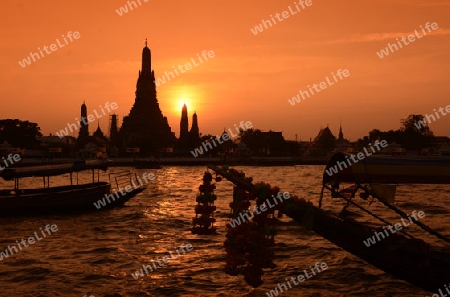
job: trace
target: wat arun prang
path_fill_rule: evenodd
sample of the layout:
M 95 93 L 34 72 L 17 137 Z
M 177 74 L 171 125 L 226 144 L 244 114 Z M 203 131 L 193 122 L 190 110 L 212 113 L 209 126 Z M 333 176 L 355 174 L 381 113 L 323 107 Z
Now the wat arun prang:
M 177 140 L 168 123 L 167 117 L 163 116 L 162 112 L 159 106 L 156 89 L 154 71 L 151 70 L 151 53 L 146 40 L 142 53 L 142 66 L 139 75 L 136 88 L 136 95 L 135 102 L 128 116 L 124 117 L 122 126 L 120 130 L 120 135 L 123 148 L 139 147 L 142 154 L 152 153 L 156 153 L 160 151 L 164 148 L 175 147 Z

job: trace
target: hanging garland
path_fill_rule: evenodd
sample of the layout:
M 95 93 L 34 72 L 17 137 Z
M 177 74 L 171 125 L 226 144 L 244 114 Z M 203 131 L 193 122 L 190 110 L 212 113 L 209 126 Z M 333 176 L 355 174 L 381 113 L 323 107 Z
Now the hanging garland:
M 216 234 L 216 229 L 214 226 L 214 222 L 217 220 L 212 216 L 216 210 L 216 206 L 214 206 L 214 202 L 217 198 L 213 191 L 216 189 L 216 185 L 211 183 L 213 179 L 211 173 L 205 171 L 203 178 L 203 184 L 199 186 L 199 193 L 196 199 L 197 204 L 195 208 L 196 217 L 193 220 L 193 227 L 191 231 L 194 234 L 206 235 L 211 234 Z
M 277 221 L 274 215 L 276 208 L 267 208 L 267 205 L 265 211 L 258 212 L 257 210 L 261 210 L 265 200 L 269 198 L 272 190 L 269 184 L 260 183 L 255 186 L 256 206 L 254 209 L 254 216 L 252 222 L 251 231 L 249 235 L 247 244 L 249 253 L 247 257 L 248 263 L 244 270 L 244 275 L 246 282 L 255 287 L 256 287 L 262 284 L 261 276 L 263 275 L 263 268 L 268 268 L 272 269 L 277 266 L 273 263 L 274 257 L 273 247 L 275 246 L 275 242 L 274 238 L 276 234 L 275 225 Z
M 274 257 L 273 248 L 275 244 L 274 237 L 276 233 L 275 225 L 278 221 L 275 217 L 275 211 L 278 209 L 278 217 L 281 217 L 280 208 L 268 208 L 264 202 L 274 194 L 276 195 L 280 192 L 278 187 L 271 188 L 269 184 L 260 183 L 254 186 L 254 191 L 250 192 L 243 187 L 235 186 L 233 192 L 233 202 L 229 203 L 233 217 L 234 224 L 227 223 L 227 238 L 224 243 L 226 253 L 227 251 L 225 272 L 230 275 L 234 275 L 243 274 L 247 283 L 254 287 L 258 287 L 263 283 L 261 278 L 264 273 L 263 269 L 268 268 L 272 269 L 277 266 L 273 263 Z M 224 167 L 222 173 L 231 174 L 251 184 L 252 178 L 245 178 L 245 174 L 232 169 L 228 171 Z M 256 201 L 253 210 L 249 209 L 251 204 L 251 200 Z M 264 207 L 265 211 L 258 211 L 263 209 Z M 283 206 L 280 202 L 279 207 Z
M 224 166 L 213 168 L 216 172 L 216 182 L 220 182 L 221 178 L 218 173 L 229 180 L 240 180 L 233 188 L 233 201 L 229 204 L 232 220 L 226 224 L 227 231 L 224 243 L 226 254 L 225 273 L 235 276 L 242 274 L 249 285 L 257 287 L 262 284 L 263 269 L 276 268 L 274 261 L 274 252 L 277 218 L 281 218 L 284 212 L 290 216 L 312 204 L 297 196 L 283 195 L 278 187 L 273 187 L 269 184 L 261 182 L 254 185 L 251 177 L 245 177 L 245 173 Z M 199 194 L 196 200 L 197 204 L 195 208 L 196 216 L 193 220 L 192 234 L 216 234 L 216 228 L 212 225 L 215 221 L 213 215 L 217 207 L 213 205 L 216 198 L 214 191 L 216 187 L 212 182 L 213 178 L 210 172 L 204 172 L 203 183 L 199 188 Z M 308 221 L 311 225 L 313 221 L 312 215 Z M 252 209 L 252 201 L 255 201 Z
M 226 239 L 224 243 L 225 249 L 227 253 L 226 258 L 226 263 L 225 272 L 230 275 L 237 276 L 243 269 L 243 267 L 246 263 L 246 244 L 251 223 L 248 219 L 234 226 L 234 229 L 229 223 L 226 225 L 227 229 Z M 233 202 L 230 203 L 231 213 L 232 211 L 232 217 L 237 218 L 242 213 L 242 217 L 246 217 L 250 218 L 250 213 L 248 209 L 250 205 L 249 199 L 252 198 L 242 188 L 234 187 L 233 192 Z

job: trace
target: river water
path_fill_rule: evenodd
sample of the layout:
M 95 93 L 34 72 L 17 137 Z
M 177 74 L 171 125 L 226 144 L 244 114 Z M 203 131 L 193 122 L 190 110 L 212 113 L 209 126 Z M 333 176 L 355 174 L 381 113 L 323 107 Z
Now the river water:
M 264 296 L 287 278 L 296 277 L 317 262 L 326 263 L 329 268 L 282 293 L 277 296 L 420 296 L 433 295 L 397 279 L 370 265 L 315 234 L 305 230 L 289 218 L 283 217 L 277 229 L 275 252 L 276 269 L 266 271 L 263 277 L 264 284 L 255 289 L 246 284 L 242 275 L 230 276 L 224 273 L 225 259 L 224 243 L 229 210 L 228 206 L 232 199 L 232 184 L 224 181 L 217 184 L 217 219 L 218 235 L 202 236 L 191 234 L 190 229 L 196 203 L 195 198 L 206 167 L 167 167 L 160 170 L 135 170 L 140 177 L 145 172 L 154 172 L 157 178 L 148 184 L 146 190 L 128 202 L 124 207 L 86 214 L 41 216 L 22 218 L 0 218 L 0 252 L 33 234 L 48 225 L 57 224 L 58 230 L 33 244 L 0 261 L 0 296 L 80 296 L 110 297 L 129 296 Z M 450 186 L 434 185 L 410 185 L 398 187 L 396 205 L 410 215 L 414 210 L 424 211 L 426 216 L 420 221 L 445 234 L 450 235 L 450 207 L 447 202 Z M 325 166 L 297 166 L 293 167 L 235 167 L 253 178 L 254 182 L 264 181 L 311 201 L 317 205 L 321 188 L 321 177 Z M 166 256 L 171 252 L 177 256 L 166 264 L 136 280 L 131 274 L 159 258 Z M 343 205 L 326 195 L 324 207 L 338 211 Z M 22 180 L 21 187 L 40 187 L 41 180 Z M 184 244 L 192 244 L 192 250 L 178 255 L 175 250 Z M 68 182 L 68 175 L 50 179 L 53 185 Z M 385 212 L 385 217 L 393 223 L 400 223 L 400 218 Z M 383 209 L 379 203 L 375 203 L 369 208 L 382 214 Z M 411 234 L 422 234 L 412 225 L 408 230 Z M 425 235 L 427 241 L 440 244 L 439 240 Z M 13 184 L 0 181 L 0 187 L 4 188 Z M 109 172 L 124 170 L 124 168 L 110 168 Z M 88 179 L 88 174 L 82 178 Z

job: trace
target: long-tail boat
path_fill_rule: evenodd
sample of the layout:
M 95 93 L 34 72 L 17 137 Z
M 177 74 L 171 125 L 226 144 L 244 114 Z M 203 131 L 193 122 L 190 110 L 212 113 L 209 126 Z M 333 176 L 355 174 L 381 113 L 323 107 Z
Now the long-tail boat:
M 329 190 L 333 198 L 340 198 L 348 201 L 342 212 L 330 221 L 324 224 L 333 223 L 332 228 L 323 228 L 317 227 L 317 233 L 332 242 L 378 268 L 410 283 L 429 291 L 436 292 L 444 290 L 444 285 L 450 284 L 450 253 L 448 247 L 450 238 L 432 229 L 418 220 L 412 219 L 404 212 L 392 204 L 395 193 L 395 187 L 399 184 L 450 184 L 450 159 L 446 158 L 433 159 L 429 158 L 400 158 L 376 156 L 364 159 L 335 173 L 330 175 L 330 168 L 336 166 L 338 162 L 346 162 L 348 156 L 342 153 L 337 153 L 331 157 L 324 171 L 322 193 L 319 208 L 321 204 L 324 190 Z M 440 239 L 442 243 L 446 244 L 448 248 L 440 248 L 415 237 L 402 230 L 389 235 L 368 247 L 364 242 L 378 232 L 385 231 L 381 228 L 368 227 L 345 216 L 347 208 L 351 205 L 356 207 L 383 223 L 385 227 L 394 225 L 372 212 L 354 202 L 357 193 L 364 201 L 372 197 L 397 214 L 409 223 L 413 223 L 424 230 Z M 345 183 L 351 183 L 351 187 L 343 188 Z
M 358 191 L 362 199 L 367 199 L 371 196 L 399 215 L 403 218 L 409 218 L 404 212 L 387 202 L 389 197 L 380 196 L 379 185 L 372 185 L 369 175 L 357 168 L 357 175 L 352 172 L 353 167 L 349 167 L 331 176 L 324 172 L 322 193 L 320 199 L 319 206 L 315 206 L 301 198 L 291 197 L 282 205 L 282 212 L 301 224 L 307 224 L 309 229 L 347 251 L 378 268 L 396 277 L 428 291 L 437 293 L 444 290 L 444 286 L 450 283 L 450 250 L 434 246 L 401 230 L 369 246 L 364 243 L 377 232 L 383 232 L 382 228 L 356 221 L 346 214 L 350 205 L 354 206 L 381 221 L 386 226 L 394 226 L 376 214 L 357 204 L 354 200 Z M 244 189 L 250 193 L 255 193 L 255 187 L 249 178 L 244 178 L 234 170 L 210 165 L 209 168 L 219 175 L 230 181 L 236 186 Z M 340 198 L 347 202 L 340 214 L 321 209 L 324 190 L 329 190 L 333 198 Z M 449 243 L 450 239 L 417 220 L 412 220 L 413 223 L 429 233 L 436 236 L 445 243 Z M 327 165 L 326 170 L 335 165 L 337 161 L 346 161 L 345 155 L 338 153 L 331 158 Z M 408 170 L 404 170 L 402 176 L 398 175 L 398 180 L 408 181 L 407 176 Z M 352 182 L 356 184 L 348 188 L 341 188 L 341 182 Z M 410 181 L 416 181 L 418 171 L 408 171 L 415 175 Z M 442 175 L 437 181 L 441 183 L 446 180 Z M 377 174 L 381 181 L 382 172 L 377 169 Z M 428 182 L 432 182 L 432 179 L 424 179 Z M 367 164 L 374 164 L 371 159 Z M 384 168 L 389 171 L 389 166 Z M 388 166 L 385 162 L 383 166 Z
M 69 164 L 47 165 L 26 167 L 8 168 L 1 172 L 1 177 L 6 181 L 14 181 L 14 188 L 0 190 L 0 214 L 4 216 L 50 213 L 93 211 L 99 209 L 93 204 L 103 199 L 108 195 L 108 202 L 100 209 L 106 209 L 122 205 L 146 188 L 141 184 L 127 192 L 123 192 L 118 195 L 113 196 L 116 192 L 112 191 L 110 182 L 100 181 L 100 170 L 106 171 L 108 165 L 108 161 L 96 160 L 91 161 L 80 161 Z M 20 180 L 30 177 L 41 177 L 43 181 L 43 188 L 20 188 Z M 120 187 L 119 183 L 131 185 L 132 181 L 131 172 L 122 172 L 112 176 L 116 183 L 116 190 Z M 50 186 L 50 177 L 69 174 L 70 178 L 70 185 L 58 186 Z M 92 182 L 89 183 L 79 184 L 78 173 L 86 170 L 92 170 Z

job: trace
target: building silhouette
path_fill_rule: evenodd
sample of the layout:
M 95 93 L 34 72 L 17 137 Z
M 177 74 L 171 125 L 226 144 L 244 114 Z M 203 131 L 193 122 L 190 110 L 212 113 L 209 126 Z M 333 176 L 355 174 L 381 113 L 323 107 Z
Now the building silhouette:
M 182 147 L 187 147 L 188 145 L 189 132 L 188 123 L 188 116 L 187 107 L 185 103 L 182 108 L 182 111 L 180 123 L 180 129 L 179 146 Z
M 80 157 L 91 157 L 95 156 L 98 152 L 105 152 L 109 144 L 109 140 L 104 134 L 100 127 L 100 121 L 98 121 L 98 125 L 92 136 L 90 136 L 89 131 L 89 126 L 87 116 L 87 107 L 84 101 L 81 107 L 81 115 L 80 126 L 77 140 L 76 141 L 76 149 L 78 152 Z
M 172 147 L 176 142 L 176 138 L 169 125 L 167 118 L 163 115 L 158 102 L 156 89 L 154 72 L 151 68 L 151 52 L 147 45 L 147 40 L 142 52 L 142 64 L 137 81 L 135 97 L 135 101 L 128 116 L 124 117 L 122 126 L 120 130 L 121 143 L 123 152 L 126 148 L 135 147 L 140 148 L 140 152 L 145 154 L 150 153 L 158 153 L 164 148 Z
M 78 136 L 77 141 L 77 148 L 81 148 L 85 146 L 88 143 L 89 139 L 89 126 L 87 118 L 87 107 L 85 103 L 85 102 L 81 105 L 80 116 L 80 127 Z
M 340 123 L 340 128 L 339 132 L 338 137 L 336 140 L 335 145 L 336 150 L 341 152 L 346 151 L 346 153 L 351 146 L 351 144 L 349 140 L 345 139 L 342 130 L 342 126 Z
M 327 124 L 327 128 L 321 128 L 318 134 L 314 139 L 309 145 L 307 151 L 307 155 L 316 156 L 326 156 L 334 152 L 347 152 L 351 149 L 352 145 L 350 141 L 344 138 L 344 135 L 342 129 L 342 125 L 340 124 L 339 132 L 337 139 L 333 134 Z
M 344 140 L 342 129 L 342 125 L 340 123 L 340 128 L 338 136 L 338 140 Z
M 194 112 L 193 117 L 191 130 L 189 132 L 189 146 L 192 147 L 196 147 L 200 145 L 200 135 L 199 131 L 198 120 L 196 112 Z
M 198 122 L 198 117 L 195 111 L 192 118 L 192 125 L 189 131 L 188 113 L 186 104 L 184 104 L 182 108 L 181 118 L 180 123 L 180 136 L 178 142 L 178 148 L 184 149 L 197 147 L 201 144 Z
M 118 140 L 119 142 L 119 134 L 118 121 L 118 117 L 114 112 L 114 114 L 110 116 L 109 131 L 110 145 L 113 146 L 117 146 L 119 145 Z
M 336 142 L 336 138 L 331 131 L 328 126 L 325 128 L 321 128 L 318 134 L 315 138 L 310 145 L 308 149 L 308 154 L 312 155 L 313 156 L 325 156 L 335 149 Z
M 100 127 L 99 123 L 98 121 L 98 126 L 96 130 L 93 134 L 91 138 L 91 141 L 93 141 L 97 144 L 107 145 L 110 142 L 104 134 Z

